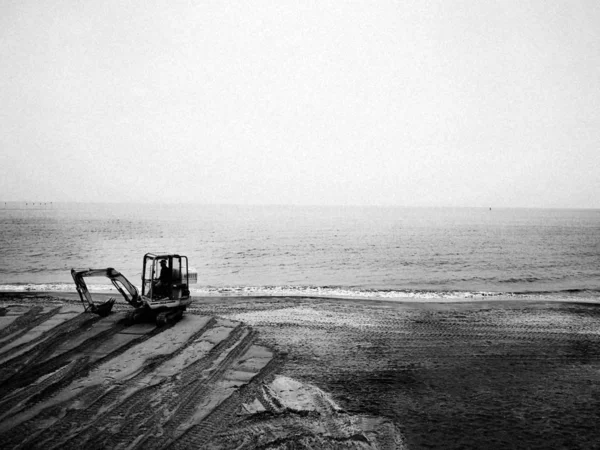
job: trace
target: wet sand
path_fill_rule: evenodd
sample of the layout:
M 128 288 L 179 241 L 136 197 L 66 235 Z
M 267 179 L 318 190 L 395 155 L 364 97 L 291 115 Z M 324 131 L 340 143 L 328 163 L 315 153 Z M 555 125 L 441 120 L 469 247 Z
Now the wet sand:
M 159 331 L 152 326 L 128 329 L 117 319 L 128 306 L 119 304 L 116 313 L 103 321 L 76 312 L 80 305 L 75 295 L 60 293 L 60 299 L 52 296 L 3 294 L 0 298 L 5 314 L 0 317 L 0 411 L 0 437 L 7 447 L 37 447 L 219 448 L 595 448 L 600 440 L 600 429 L 596 426 L 600 413 L 600 308 L 594 304 L 519 301 L 447 303 L 417 303 L 342 299 L 226 297 L 197 299 L 183 321 Z

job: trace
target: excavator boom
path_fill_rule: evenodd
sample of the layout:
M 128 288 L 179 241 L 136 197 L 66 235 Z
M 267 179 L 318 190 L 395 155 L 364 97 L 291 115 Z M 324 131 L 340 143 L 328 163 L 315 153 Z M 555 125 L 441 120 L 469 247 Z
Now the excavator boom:
M 109 315 L 115 300 L 113 297 L 103 304 L 96 305 L 93 301 L 84 279 L 87 277 L 107 277 L 130 305 L 135 308 L 141 307 L 144 303 L 136 287 L 127 280 L 127 278 L 113 268 L 102 269 L 71 270 L 71 274 L 75 283 L 77 291 L 84 306 L 85 310 L 104 316 Z

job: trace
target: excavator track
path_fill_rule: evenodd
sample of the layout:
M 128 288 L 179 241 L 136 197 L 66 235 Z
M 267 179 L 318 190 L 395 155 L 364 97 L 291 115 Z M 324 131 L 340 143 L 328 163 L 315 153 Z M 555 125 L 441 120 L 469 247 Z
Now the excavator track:
M 156 325 L 159 327 L 165 326 L 168 323 L 167 312 L 162 312 L 158 314 L 156 318 Z
M 127 325 L 131 325 L 140 323 L 151 322 L 152 316 L 151 311 L 144 308 L 137 308 L 127 312 L 124 320 Z
M 183 316 L 183 310 L 166 310 L 168 311 L 163 311 L 157 314 L 156 319 L 156 326 L 161 327 L 167 325 L 171 325 L 181 320 Z

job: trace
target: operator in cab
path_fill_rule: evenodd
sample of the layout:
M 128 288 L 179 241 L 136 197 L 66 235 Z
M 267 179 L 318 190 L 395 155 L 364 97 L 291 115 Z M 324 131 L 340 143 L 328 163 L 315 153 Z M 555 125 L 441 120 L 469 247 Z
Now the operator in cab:
M 157 284 L 156 285 L 156 291 L 158 295 L 163 296 L 169 296 L 169 286 L 172 280 L 171 271 L 167 265 L 167 261 L 163 259 L 160 262 L 161 269 Z

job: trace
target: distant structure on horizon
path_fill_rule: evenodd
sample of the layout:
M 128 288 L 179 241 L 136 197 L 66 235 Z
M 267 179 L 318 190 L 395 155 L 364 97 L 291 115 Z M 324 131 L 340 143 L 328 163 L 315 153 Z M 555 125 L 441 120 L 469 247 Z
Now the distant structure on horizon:
M 53 202 L 4 202 L 4 210 L 42 210 L 53 209 Z

